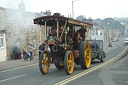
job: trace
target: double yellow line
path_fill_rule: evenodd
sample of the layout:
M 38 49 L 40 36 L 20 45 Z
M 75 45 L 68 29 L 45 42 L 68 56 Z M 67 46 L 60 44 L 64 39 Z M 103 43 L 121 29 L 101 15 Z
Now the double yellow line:
M 53 85 L 63 85 L 67 83 L 69 83 L 69 82 L 74 80 L 87 74 L 105 65 L 118 58 L 126 51 L 128 47 L 126 47 L 125 50 L 122 51 L 116 56 L 103 63 L 91 68 L 87 70 L 77 74 L 62 81 L 55 84 Z

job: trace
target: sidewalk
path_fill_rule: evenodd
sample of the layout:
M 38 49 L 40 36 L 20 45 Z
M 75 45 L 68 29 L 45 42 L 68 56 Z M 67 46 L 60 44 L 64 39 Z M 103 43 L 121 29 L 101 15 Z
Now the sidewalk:
M 38 56 L 34 56 L 34 59 L 32 60 L 28 59 L 27 61 L 24 61 L 24 59 L 15 60 L 11 60 L 0 62 L 0 71 L 6 70 L 18 67 L 29 65 L 38 63 L 38 59 L 39 57 Z

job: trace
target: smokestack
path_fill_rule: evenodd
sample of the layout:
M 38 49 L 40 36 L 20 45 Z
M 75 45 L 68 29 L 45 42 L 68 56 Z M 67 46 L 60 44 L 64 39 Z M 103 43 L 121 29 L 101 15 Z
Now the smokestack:
M 22 4 L 23 4 L 23 0 L 22 0 Z

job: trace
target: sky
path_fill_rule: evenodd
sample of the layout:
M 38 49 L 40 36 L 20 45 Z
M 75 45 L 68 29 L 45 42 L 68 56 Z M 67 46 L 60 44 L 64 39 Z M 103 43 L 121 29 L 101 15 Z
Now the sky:
M 75 18 L 80 15 L 84 15 L 87 19 L 88 18 L 90 17 L 94 19 L 99 18 L 103 18 L 112 17 L 112 18 L 116 17 L 120 18 L 122 17 L 126 17 L 124 18 L 128 17 L 128 0 L 75 0 L 75 1 L 73 0 L 74 2 L 73 1 L 74 14 L 74 18 Z M 25 5 L 25 10 L 31 12 L 42 12 L 40 11 L 46 12 L 44 11 L 49 10 L 53 13 L 52 14 L 56 12 L 58 12 L 67 17 L 67 16 L 71 14 L 72 16 L 72 0 L 28 0 L 23 0 L 23 1 Z M 0 6 L 6 8 L 18 9 L 18 4 L 22 2 L 22 0 L 0 0 Z

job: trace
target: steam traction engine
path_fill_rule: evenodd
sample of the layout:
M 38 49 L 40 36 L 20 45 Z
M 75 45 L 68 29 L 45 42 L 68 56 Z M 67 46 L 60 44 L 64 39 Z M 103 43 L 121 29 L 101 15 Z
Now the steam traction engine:
M 91 61 L 91 50 L 89 42 L 85 40 L 86 38 L 85 34 L 87 33 L 87 29 L 90 28 L 92 28 L 93 25 L 88 23 L 76 20 L 75 20 L 68 18 L 60 16 L 45 16 L 41 17 L 34 19 L 34 24 L 41 25 L 41 26 L 44 25 L 45 35 L 45 40 L 44 44 L 45 46 L 45 50 L 40 53 L 39 65 L 40 71 L 43 75 L 44 74 L 48 73 L 50 66 L 51 63 L 54 63 L 57 69 L 62 69 L 64 68 L 67 74 L 72 74 L 72 73 L 74 69 L 74 62 L 76 62 L 76 64 L 81 66 L 82 69 L 85 69 L 90 67 Z

